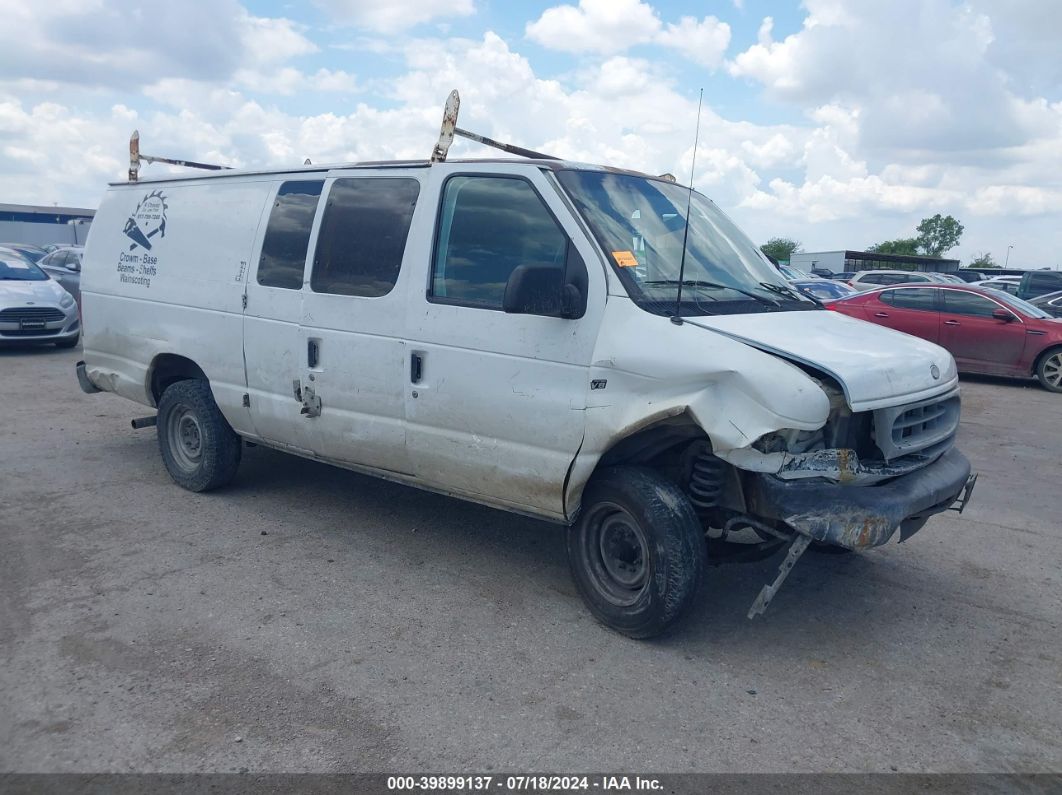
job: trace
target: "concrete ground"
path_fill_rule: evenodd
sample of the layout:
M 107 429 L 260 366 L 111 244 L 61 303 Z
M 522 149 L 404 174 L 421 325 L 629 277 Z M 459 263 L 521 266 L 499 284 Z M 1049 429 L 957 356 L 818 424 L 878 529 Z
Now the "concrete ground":
M 763 583 L 774 577 L 778 560 L 710 569 L 697 613 L 676 635 L 658 643 L 627 640 L 595 624 L 569 582 L 561 528 L 390 484 L 259 448 L 247 450 L 235 484 L 211 495 L 191 495 L 172 484 L 161 463 L 153 430 L 132 431 L 128 419 L 148 412 L 113 395 L 82 395 L 72 369 L 81 351 L 0 350 L 0 771 L 426 771 L 1028 771 L 1062 770 L 1062 530 L 1058 522 L 1062 473 L 1062 397 L 1013 380 L 966 379 L 960 445 L 982 475 L 968 512 L 939 516 L 908 543 L 850 556 L 805 556 L 764 617 L 750 622 L 744 614 Z

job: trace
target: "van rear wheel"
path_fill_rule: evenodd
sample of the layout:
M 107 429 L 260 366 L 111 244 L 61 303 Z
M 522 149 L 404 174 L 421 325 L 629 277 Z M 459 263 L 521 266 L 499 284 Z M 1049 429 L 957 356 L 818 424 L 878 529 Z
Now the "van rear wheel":
M 688 498 L 678 486 L 652 470 L 634 467 L 613 467 L 596 475 L 585 491 L 580 519 L 569 529 L 568 544 L 569 561 L 576 586 L 593 615 L 605 625 L 631 638 L 644 639 L 662 634 L 676 623 L 695 601 L 703 575 L 706 557 L 704 531 Z
M 207 381 L 195 379 L 178 381 L 166 388 L 158 404 L 157 435 L 162 459 L 170 475 L 177 484 L 190 491 L 201 492 L 217 488 L 230 482 L 235 475 L 240 461 L 242 448 L 240 437 L 235 433 L 218 408 Z

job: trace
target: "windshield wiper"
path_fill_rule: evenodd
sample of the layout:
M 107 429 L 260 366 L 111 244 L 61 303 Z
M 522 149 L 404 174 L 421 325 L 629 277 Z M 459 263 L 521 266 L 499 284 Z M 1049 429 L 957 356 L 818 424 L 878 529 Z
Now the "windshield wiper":
M 784 297 L 800 301 L 803 297 L 807 297 L 817 305 L 823 306 L 822 302 L 814 296 L 808 293 L 799 293 L 792 288 L 767 282 L 759 282 L 760 286 L 771 292 Z
M 744 289 L 725 284 L 710 281 L 685 279 L 681 281 L 683 287 L 692 287 L 722 289 L 728 289 L 746 296 L 766 306 L 779 307 L 780 305 L 777 301 Z M 664 286 L 679 285 L 679 280 L 648 280 L 640 283 L 652 286 Z M 712 300 L 720 300 L 714 298 Z

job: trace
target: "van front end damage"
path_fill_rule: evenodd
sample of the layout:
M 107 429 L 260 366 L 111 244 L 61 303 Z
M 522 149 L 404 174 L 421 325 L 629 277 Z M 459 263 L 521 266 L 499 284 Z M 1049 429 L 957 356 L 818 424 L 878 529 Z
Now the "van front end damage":
M 886 482 L 867 486 L 841 483 L 786 480 L 765 473 L 752 473 L 745 480 L 745 495 L 751 515 L 781 522 L 813 540 L 854 550 L 883 545 L 899 530 L 902 542 L 919 530 L 930 516 L 948 509 L 961 497 L 968 498 L 974 482 L 969 462 L 957 449 L 951 449 L 929 465 Z
M 752 514 L 783 523 L 796 531 L 776 579 L 761 590 L 747 614 L 750 619 L 764 612 L 799 558 L 813 541 L 855 550 L 885 544 L 899 529 L 901 542 L 917 532 L 932 515 L 951 509 L 962 512 L 971 496 L 977 477 L 966 458 L 953 448 L 927 467 L 883 484 L 864 486 L 782 480 L 773 475 L 756 473 L 746 479 L 746 497 Z

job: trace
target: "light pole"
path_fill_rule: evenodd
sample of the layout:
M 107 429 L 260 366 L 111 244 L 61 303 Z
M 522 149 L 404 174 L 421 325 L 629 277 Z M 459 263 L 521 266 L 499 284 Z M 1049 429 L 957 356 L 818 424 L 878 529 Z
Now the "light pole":
M 1005 260 L 1005 267 L 1006 269 L 1009 265 L 1009 259 L 1010 251 L 1014 246 L 1015 245 L 1012 244 L 1008 245 L 1007 252 Z

